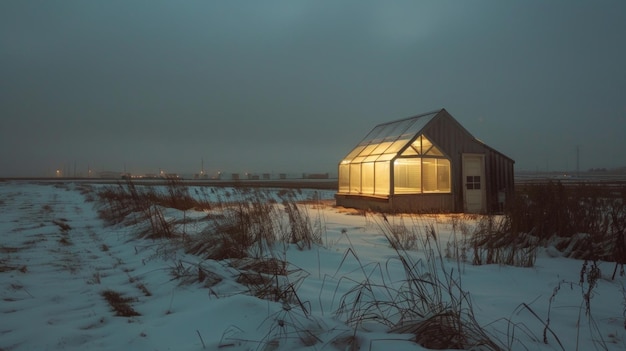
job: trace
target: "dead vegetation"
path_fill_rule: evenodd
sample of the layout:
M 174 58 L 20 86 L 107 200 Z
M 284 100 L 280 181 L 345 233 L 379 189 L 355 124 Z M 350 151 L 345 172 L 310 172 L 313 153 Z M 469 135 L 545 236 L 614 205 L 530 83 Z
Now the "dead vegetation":
M 412 334 L 414 341 L 429 349 L 460 349 L 505 350 L 518 341 L 513 335 L 507 335 L 508 340 L 500 341 L 476 321 L 469 292 L 463 290 L 460 274 L 462 264 L 498 264 L 531 267 L 535 264 L 538 248 L 552 244 L 567 256 L 588 259 L 593 264 L 584 266 L 580 286 L 587 290 L 581 295 L 590 315 L 595 260 L 607 259 L 623 265 L 626 261 L 625 237 L 626 219 L 626 191 L 622 191 L 622 197 L 606 199 L 591 189 L 565 190 L 557 184 L 549 184 L 544 188 L 533 188 L 518 196 L 504 215 L 451 219 L 455 240 L 441 249 L 434 227 L 424 225 L 413 217 L 408 225 L 402 221 L 391 224 L 382 214 L 377 224 L 396 254 L 395 260 L 401 264 L 405 274 L 404 281 L 391 283 L 381 266 L 363 265 L 353 249 L 347 251 L 341 264 L 350 256 L 359 261 L 363 281 L 350 280 L 354 286 L 341 296 L 335 315 L 354 328 L 354 334 L 341 337 L 342 345 L 356 347 L 359 342 L 355 331 L 365 329 L 369 323 L 383 324 L 391 333 Z M 302 250 L 321 245 L 324 229 L 320 219 L 311 217 L 307 208 L 298 203 L 296 193 L 285 189 L 276 197 L 259 189 L 237 189 L 208 194 L 205 189 L 196 190 L 195 197 L 181 183 L 171 182 L 165 192 L 158 193 L 152 189 L 138 189 L 132 182 L 99 191 L 101 216 L 110 224 L 145 224 L 138 236 L 148 239 L 163 239 L 205 260 L 219 261 L 236 271 L 234 281 L 247 288 L 246 293 L 261 298 L 283 303 L 285 316 L 292 316 L 293 306 L 306 319 L 310 313 L 309 302 L 300 300 L 297 290 L 309 273 L 291 265 L 276 254 L 276 244 L 293 245 Z M 226 278 L 201 263 L 179 261 L 171 269 L 172 275 L 183 284 L 197 284 L 211 289 Z M 286 319 L 278 318 L 270 327 L 266 346 L 278 345 L 280 338 L 297 335 L 304 345 L 314 345 L 319 339 L 293 321 L 291 336 L 279 334 L 285 329 Z M 185 225 L 196 222 L 167 218 L 167 209 L 186 211 L 204 211 L 207 215 L 202 217 L 203 229 L 190 233 L 185 230 Z M 135 301 L 118 296 L 121 314 L 136 313 L 128 303 Z M 447 269 L 443 258 L 451 259 L 458 265 L 456 270 Z M 351 214 L 372 216 L 361 211 L 349 210 Z M 423 258 L 416 258 L 411 251 L 421 251 Z M 136 285 L 146 296 L 150 296 L 148 290 Z M 552 331 L 543 320 L 545 327 L 544 334 Z
M 70 225 L 66 222 L 68 222 L 68 220 L 64 218 L 60 218 L 52 221 L 52 223 L 59 227 L 59 228 L 61 231 L 62 232 L 67 232 L 72 229 Z
M 130 303 L 136 301 L 136 299 L 123 297 L 120 293 L 112 290 L 104 290 L 101 294 L 111 307 L 115 313 L 116 316 L 126 317 L 141 316 L 138 312 L 133 309 Z
M 342 296 L 336 314 L 356 329 L 364 328 L 370 323 L 382 324 L 387 327 L 390 333 L 413 334 L 413 340 L 427 349 L 463 349 L 500 350 L 504 349 L 502 343 L 487 333 L 474 317 L 473 306 L 468 292 L 462 289 L 460 270 L 450 271 L 446 267 L 434 227 L 414 225 L 409 228 L 400 230 L 401 224 L 391 223 L 384 215 L 377 222 L 380 230 L 396 253 L 396 257 L 389 260 L 399 262 L 404 270 L 405 280 L 394 282 L 379 265 L 371 266 L 360 265 L 364 279 Z M 424 253 L 424 258 L 418 258 L 399 241 L 399 236 L 411 232 L 417 243 L 409 245 L 411 250 L 419 250 Z M 353 256 L 360 264 L 361 260 L 352 248 L 344 257 Z M 389 262 L 384 265 L 393 264 Z
M 16 247 L 6 246 L 0 245 L 0 254 L 4 254 L 4 257 L 0 257 L 0 273 L 8 272 L 13 271 L 18 271 L 22 273 L 27 273 L 28 269 L 26 265 L 17 265 L 11 264 L 11 255 L 19 252 L 25 248 L 23 247 Z
M 560 182 L 549 182 L 545 184 L 534 184 L 526 186 L 523 191 L 518 192 L 513 202 L 506 213 L 508 221 L 508 230 L 515 234 L 530 234 L 538 238 L 542 245 L 552 244 L 568 257 L 581 259 L 610 261 L 622 265 L 626 262 L 626 186 L 609 187 L 592 184 L 567 185 Z

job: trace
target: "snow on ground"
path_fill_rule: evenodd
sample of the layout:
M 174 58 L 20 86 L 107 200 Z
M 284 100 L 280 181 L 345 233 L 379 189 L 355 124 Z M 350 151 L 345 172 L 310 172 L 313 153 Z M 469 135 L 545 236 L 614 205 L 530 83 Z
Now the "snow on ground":
M 165 240 L 137 239 L 138 226 L 106 226 L 99 217 L 93 202 L 87 202 L 83 185 L 71 183 L 41 183 L 0 181 L 0 350 L 121 350 L 272 350 L 276 349 L 343 350 L 357 344 L 363 350 L 424 350 L 410 340 L 411 334 L 390 334 L 383 325 L 365 319 L 357 330 L 347 321 L 366 289 L 356 289 L 363 281 L 382 282 L 393 289 L 376 291 L 379 297 L 399 291 L 406 276 L 399 261 L 381 231 L 384 219 L 330 206 L 308 205 L 307 212 L 312 219 L 320 219 L 324 229 L 323 245 L 300 251 L 293 245 L 278 244 L 275 254 L 289 262 L 290 278 L 295 284 L 300 304 L 283 304 L 249 296 L 246 287 L 236 281 L 237 271 L 232 266 L 187 254 Z M 579 283 L 582 261 L 562 258 L 548 247 L 540 251 L 534 267 L 526 268 L 492 265 L 477 266 L 451 259 L 443 259 L 444 268 L 457 277 L 464 291 L 469 292 L 475 318 L 504 349 L 525 350 L 626 350 L 624 276 L 610 280 L 615 264 L 600 263 L 602 277 L 592 291 L 589 316 L 583 297 L 587 285 Z M 452 225 L 455 215 L 402 218 L 389 217 L 391 223 L 415 224 L 417 229 L 434 226 L 442 252 L 454 235 L 463 235 Z M 184 276 L 193 276 L 198 265 L 224 279 L 208 288 L 201 283 L 184 284 Z M 128 317 L 118 316 L 104 297 L 106 291 L 118 293 L 138 315 Z M 206 213 L 186 210 L 187 231 L 200 230 Z M 427 250 L 422 249 L 409 253 L 418 265 L 426 265 Z M 323 191 L 315 194 L 322 199 L 332 200 L 332 192 Z M 168 210 L 168 216 L 184 217 L 181 211 Z M 302 198 L 310 197 L 313 191 L 304 191 Z

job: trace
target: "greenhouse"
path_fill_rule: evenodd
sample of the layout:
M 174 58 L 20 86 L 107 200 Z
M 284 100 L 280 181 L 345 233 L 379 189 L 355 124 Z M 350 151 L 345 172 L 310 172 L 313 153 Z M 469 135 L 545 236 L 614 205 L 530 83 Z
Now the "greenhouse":
M 506 195 L 513 191 L 513 161 L 507 157 L 490 148 L 469 134 L 445 109 L 411 117 L 375 126 L 340 162 L 337 199 L 337 204 L 342 206 L 389 211 L 470 212 L 491 212 L 503 208 Z M 493 202 L 494 195 L 498 198 Z

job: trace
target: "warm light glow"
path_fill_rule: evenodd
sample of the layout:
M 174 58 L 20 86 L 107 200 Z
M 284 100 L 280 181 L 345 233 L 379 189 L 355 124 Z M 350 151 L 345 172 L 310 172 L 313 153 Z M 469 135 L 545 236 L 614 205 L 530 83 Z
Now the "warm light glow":
M 395 185 L 394 192 L 398 194 L 422 193 L 435 192 L 451 192 L 450 175 L 450 161 L 443 158 L 430 158 L 412 157 L 414 158 L 398 159 L 394 163 L 394 183 Z
M 438 148 L 427 138 L 423 135 L 419 135 L 411 144 L 407 145 L 412 139 L 406 136 L 400 139 L 388 138 L 374 138 L 367 144 L 358 145 L 351 153 L 339 163 L 339 174 L 338 185 L 340 193 L 371 195 L 390 195 L 392 167 L 394 176 L 394 186 L 393 193 L 398 194 L 418 194 L 428 192 L 450 192 L 450 162 Z M 405 150 L 401 155 L 397 154 L 403 149 Z

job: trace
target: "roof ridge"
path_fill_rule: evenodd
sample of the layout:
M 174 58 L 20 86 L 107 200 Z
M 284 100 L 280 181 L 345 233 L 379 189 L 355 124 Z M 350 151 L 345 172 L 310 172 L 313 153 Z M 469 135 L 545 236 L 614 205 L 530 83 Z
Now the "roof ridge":
M 438 113 L 446 109 L 444 108 L 439 108 L 441 109 L 434 110 L 424 113 L 416 115 L 395 120 L 383 123 L 381 123 L 375 126 L 376 127 L 392 124 L 412 119 L 415 119 Z

